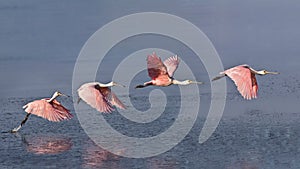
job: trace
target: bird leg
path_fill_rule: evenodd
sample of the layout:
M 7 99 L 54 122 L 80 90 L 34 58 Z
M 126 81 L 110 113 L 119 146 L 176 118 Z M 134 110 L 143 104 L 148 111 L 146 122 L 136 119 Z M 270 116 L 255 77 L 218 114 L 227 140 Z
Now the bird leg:
M 30 113 L 27 113 L 26 117 L 24 119 L 18 127 L 11 130 L 12 133 L 14 133 L 18 131 L 26 122 L 27 121 L 29 116 L 30 116 Z

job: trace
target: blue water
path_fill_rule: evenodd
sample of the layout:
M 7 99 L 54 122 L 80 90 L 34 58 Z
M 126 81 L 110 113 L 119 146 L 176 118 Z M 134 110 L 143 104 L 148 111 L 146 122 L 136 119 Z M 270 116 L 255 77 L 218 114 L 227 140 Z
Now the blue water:
M 217 129 L 210 139 L 203 144 L 198 144 L 198 136 L 205 120 L 210 101 L 210 83 L 202 63 L 186 62 L 193 67 L 200 65 L 195 71 L 196 78 L 205 81 L 206 85 L 200 87 L 201 107 L 198 118 L 191 131 L 182 142 L 168 152 L 155 157 L 140 159 L 132 159 L 112 154 L 96 146 L 89 138 L 81 127 L 73 107 L 72 99 L 63 98 L 59 99 L 75 115 L 72 120 L 60 123 L 52 123 L 37 117 L 32 116 L 18 134 L 1 133 L 0 152 L 0 168 L 238 168 L 300 168 L 299 121 L 300 82 L 299 73 L 300 60 L 299 56 L 300 50 L 300 26 L 299 19 L 300 3 L 296 1 L 239 1 L 235 0 L 225 1 L 162 1 L 90 1 L 86 3 L 79 1 L 31 1 L 12 0 L 8 1 L 0 1 L 0 78 L 0 127 L 1 131 L 7 131 L 18 125 L 25 115 L 21 107 L 28 102 L 38 98 L 48 97 L 56 90 L 72 95 L 72 74 L 77 57 L 83 45 L 92 34 L 107 23 L 122 16 L 138 12 L 163 12 L 173 14 L 190 21 L 202 30 L 212 42 L 220 56 L 225 68 L 240 64 L 246 63 L 257 69 L 263 68 L 281 72 L 278 76 L 258 77 L 259 87 L 259 99 L 252 101 L 244 101 L 237 92 L 233 83 L 227 79 L 228 96 L 223 117 Z M 130 38 L 117 45 L 106 57 L 114 59 L 105 59 L 96 78 L 105 82 L 111 80 L 110 73 L 123 57 L 135 51 L 148 47 L 158 47 L 167 49 L 175 53 L 181 53 L 183 58 L 191 53 L 188 48 L 173 40 L 155 35 L 144 35 Z M 150 129 L 141 128 L 123 123 L 128 131 L 122 132 L 141 132 L 145 136 L 152 135 L 170 126 L 177 114 L 172 114 L 178 108 L 168 104 L 167 110 L 170 114 L 162 116 L 161 121 L 158 126 L 147 125 Z M 149 109 L 148 94 L 153 88 L 137 91 L 131 90 L 131 101 L 138 110 Z M 115 112 L 106 118 L 115 128 L 119 127 L 119 113 Z M 148 80 L 146 72 L 141 72 L 129 86 L 132 90 L 136 83 Z M 179 89 L 173 87 L 163 90 L 168 94 Z M 177 73 L 175 77 L 183 79 L 185 74 Z M 128 96 L 120 94 L 121 100 Z M 172 99 L 178 99 L 179 94 Z

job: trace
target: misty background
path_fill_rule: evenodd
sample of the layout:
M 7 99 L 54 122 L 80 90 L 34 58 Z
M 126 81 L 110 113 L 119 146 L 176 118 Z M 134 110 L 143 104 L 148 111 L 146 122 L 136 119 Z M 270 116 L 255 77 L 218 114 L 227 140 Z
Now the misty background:
M 19 97 L 28 96 L 36 97 L 47 96 L 57 89 L 71 95 L 72 74 L 76 59 L 83 45 L 92 34 L 110 21 L 126 15 L 141 12 L 163 12 L 179 16 L 193 23 L 205 33 L 212 42 L 220 56 L 225 68 L 246 63 L 257 69 L 264 69 L 281 72 L 281 76 L 290 79 L 298 78 L 299 63 L 300 26 L 299 17 L 300 3 L 296 1 L 265 0 L 245 1 L 232 0 L 226 1 L 199 1 L 181 0 L 169 2 L 165 1 L 90 1 L 86 3 L 79 1 L 38 1 L 30 0 L 25 2 L 20 0 L 3 1 L 0 4 L 0 75 L 2 79 L 0 83 L 0 97 Z M 123 54 L 131 50 L 122 47 L 119 51 L 119 56 L 125 58 Z M 104 81 L 108 81 L 109 77 L 103 77 Z M 176 53 L 176 45 L 172 52 Z M 120 57 L 115 61 L 120 63 Z M 159 45 L 159 40 L 154 43 Z M 140 43 L 131 43 L 135 45 Z M 145 42 L 143 47 L 147 46 Z

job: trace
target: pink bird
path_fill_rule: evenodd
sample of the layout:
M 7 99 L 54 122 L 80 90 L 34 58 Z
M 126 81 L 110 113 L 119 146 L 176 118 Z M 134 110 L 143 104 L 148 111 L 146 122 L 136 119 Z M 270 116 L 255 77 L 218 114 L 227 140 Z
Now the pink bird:
M 175 56 L 170 57 L 166 60 L 163 63 L 162 61 L 154 52 L 152 55 L 148 55 L 147 60 L 148 74 L 151 78 L 152 80 L 145 83 L 141 85 L 138 85 L 134 88 L 141 88 L 146 87 L 151 85 L 158 86 L 168 86 L 173 84 L 180 85 L 198 84 L 202 84 L 204 82 L 199 82 L 188 80 L 180 81 L 173 79 L 173 75 L 177 68 L 179 64 L 179 59 L 177 55 Z
M 68 109 L 67 109 L 59 103 L 56 99 L 59 96 L 67 96 L 63 94 L 57 91 L 56 91 L 50 99 L 48 98 L 43 99 L 34 101 L 29 103 L 22 107 L 24 108 L 27 113 L 26 117 L 24 119 L 18 127 L 13 129 L 11 132 L 16 132 L 24 125 L 28 118 L 31 114 L 41 117 L 53 122 L 58 122 L 64 120 L 68 120 L 72 118 L 73 117 L 72 113 L 71 115 Z
M 114 111 L 113 105 L 121 109 L 126 109 L 125 105 L 123 104 L 111 90 L 109 87 L 115 86 L 119 86 L 126 87 L 123 85 L 121 85 L 114 82 L 109 82 L 111 83 L 104 84 L 97 82 L 92 82 L 88 83 L 84 83 L 78 90 L 77 89 L 79 97 L 78 104 L 81 98 L 84 101 L 92 107 L 96 109 L 97 111 L 107 113 Z
M 240 65 L 226 70 L 222 72 L 220 72 L 221 76 L 216 77 L 211 81 L 214 81 L 226 76 L 230 77 L 235 83 L 235 86 L 236 84 L 238 90 L 243 97 L 245 99 L 250 100 L 253 98 L 257 98 L 258 88 L 257 80 L 256 79 L 255 75 L 278 74 L 280 73 L 276 72 L 269 72 L 265 70 L 256 71 L 256 70 L 245 64 L 244 65 Z

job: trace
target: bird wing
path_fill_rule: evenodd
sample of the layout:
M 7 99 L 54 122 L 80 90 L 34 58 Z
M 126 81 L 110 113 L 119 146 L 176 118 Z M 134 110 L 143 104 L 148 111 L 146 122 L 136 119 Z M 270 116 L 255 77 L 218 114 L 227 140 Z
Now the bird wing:
M 126 108 L 124 104 L 118 99 L 114 92 L 112 92 L 110 88 L 106 87 L 100 87 L 99 89 L 100 91 L 106 99 L 110 104 L 118 107 L 122 109 L 125 109 Z
M 92 107 L 96 109 L 97 111 L 101 112 L 108 113 L 114 110 L 108 100 L 106 96 L 107 96 L 107 92 L 105 89 L 101 90 L 101 87 L 97 84 L 84 84 L 86 85 L 82 85 L 78 90 L 78 93 L 79 97 Z
M 148 74 L 151 78 L 151 79 L 155 80 L 158 77 L 162 75 L 164 75 L 165 77 L 165 75 L 169 76 L 167 70 L 166 66 L 163 63 L 159 57 L 154 53 L 152 55 L 148 55 L 147 60 Z
M 241 66 L 237 66 L 224 71 L 224 73 L 228 76 L 234 81 L 236 85 L 238 90 L 242 96 L 246 99 L 250 100 L 257 97 L 258 86 L 257 83 L 255 76 L 255 74 L 251 72 L 249 66 L 245 65 L 239 65 Z
M 252 94 L 253 98 L 257 98 L 258 88 L 258 84 L 254 73 L 251 73 L 252 85 Z
M 166 65 L 167 71 L 169 76 L 172 77 L 178 66 L 180 61 L 177 55 L 170 57 L 166 60 L 164 62 L 165 67 Z
M 110 101 L 112 105 L 114 105 L 120 108 L 121 109 L 126 109 L 126 107 L 118 98 L 113 91 L 112 93 L 111 91 L 111 101 Z
M 51 102 L 49 103 L 44 99 L 40 100 L 36 100 L 32 102 L 31 102 L 24 106 L 27 113 L 33 114 L 46 119 L 50 121 L 57 122 L 70 119 L 73 117 L 67 109 L 61 105 L 58 101 L 54 100 Z

